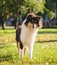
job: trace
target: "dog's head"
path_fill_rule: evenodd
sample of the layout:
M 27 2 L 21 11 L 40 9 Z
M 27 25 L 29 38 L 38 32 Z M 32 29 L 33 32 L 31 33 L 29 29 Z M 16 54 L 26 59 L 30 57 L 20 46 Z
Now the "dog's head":
M 27 16 L 25 24 L 28 28 L 32 29 L 41 28 L 42 26 L 42 20 L 41 22 L 42 17 L 40 16 L 38 16 L 33 13 L 29 13 Z

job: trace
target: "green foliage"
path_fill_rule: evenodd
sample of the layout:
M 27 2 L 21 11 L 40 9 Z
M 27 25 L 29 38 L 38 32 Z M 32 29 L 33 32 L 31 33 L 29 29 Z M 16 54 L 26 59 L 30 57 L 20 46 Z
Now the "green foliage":
M 25 6 L 31 9 L 33 9 L 34 12 L 43 11 L 44 6 L 45 2 L 45 0 L 25 0 L 26 5 Z
M 0 10 L 4 15 L 6 13 L 10 15 L 10 13 L 14 13 L 13 14 L 15 13 L 17 15 L 20 10 L 21 12 L 25 13 L 29 10 L 27 9 L 30 9 L 35 12 L 42 11 L 43 11 L 44 6 L 45 2 L 45 0 L 0 0 L 0 4 L 1 2 L 0 7 L 1 9 Z
M 55 15 L 55 13 L 51 11 L 46 15 L 51 19 L 53 19 Z
M 50 19 L 54 18 L 56 11 L 55 13 L 55 9 L 57 12 L 57 0 L 45 0 L 46 2 L 45 7 L 46 13 L 47 11 L 47 15 Z
M 0 0 L 0 14 L 5 15 L 6 15 L 6 19 L 7 18 L 10 16 L 18 16 L 20 11 L 21 11 L 21 15 L 23 15 L 27 14 L 28 10 L 30 10 L 30 12 L 36 12 L 34 13 L 41 12 L 49 17 L 51 19 L 55 16 L 54 12 L 55 14 L 55 8 L 57 11 L 57 3 L 56 5 L 57 1 L 57 0 Z M 46 14 L 45 13 L 46 10 Z M 55 4 L 55 5 L 54 6 L 54 4 Z

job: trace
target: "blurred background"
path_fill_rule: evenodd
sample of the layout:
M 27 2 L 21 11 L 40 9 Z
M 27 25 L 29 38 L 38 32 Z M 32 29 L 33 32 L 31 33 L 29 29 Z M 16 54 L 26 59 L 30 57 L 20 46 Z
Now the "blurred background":
M 57 0 L 0 0 L 0 65 L 57 65 Z M 43 28 L 41 29 L 39 29 L 36 39 L 36 42 L 34 46 L 33 55 L 33 59 L 31 60 L 30 61 L 27 57 L 28 55 L 24 57 L 25 58 L 21 60 L 18 55 L 18 51 L 16 41 L 16 37 L 15 39 L 16 35 L 16 32 L 15 34 L 16 30 L 16 27 L 22 25 L 23 21 L 26 17 L 27 14 L 31 12 L 33 12 L 37 15 L 43 16 L 42 17 Z
M 42 16 L 43 20 L 43 27 L 55 27 L 56 29 L 57 25 L 57 0 L 0 0 L 0 27 L 2 27 L 2 29 L 5 29 L 6 25 L 7 26 L 13 27 L 12 26 L 15 28 L 19 25 L 21 25 L 23 21 L 26 17 L 27 14 L 31 12 L 33 12 L 38 15 Z

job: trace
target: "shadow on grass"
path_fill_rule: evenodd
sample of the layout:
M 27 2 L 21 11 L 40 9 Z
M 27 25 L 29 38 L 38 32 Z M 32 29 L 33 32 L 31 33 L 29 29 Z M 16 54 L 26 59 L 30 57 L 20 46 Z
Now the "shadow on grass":
M 0 62 L 5 61 L 13 60 L 12 59 L 12 55 L 5 55 L 0 57 Z
M 45 40 L 47 41 L 36 41 L 41 43 L 48 42 L 57 42 L 57 40 L 47 40 L 49 41 Z
M 46 34 L 44 33 L 51 34 L 57 34 L 57 31 L 43 31 L 45 32 L 41 31 L 43 32 L 39 31 L 39 34 Z

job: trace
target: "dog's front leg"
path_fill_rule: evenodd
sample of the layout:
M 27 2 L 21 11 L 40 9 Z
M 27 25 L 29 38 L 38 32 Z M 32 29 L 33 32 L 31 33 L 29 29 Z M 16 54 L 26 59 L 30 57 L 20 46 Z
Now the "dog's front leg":
M 28 51 L 29 55 L 29 58 L 32 59 L 33 48 L 33 44 L 31 47 L 30 45 L 28 50 L 30 51 Z

